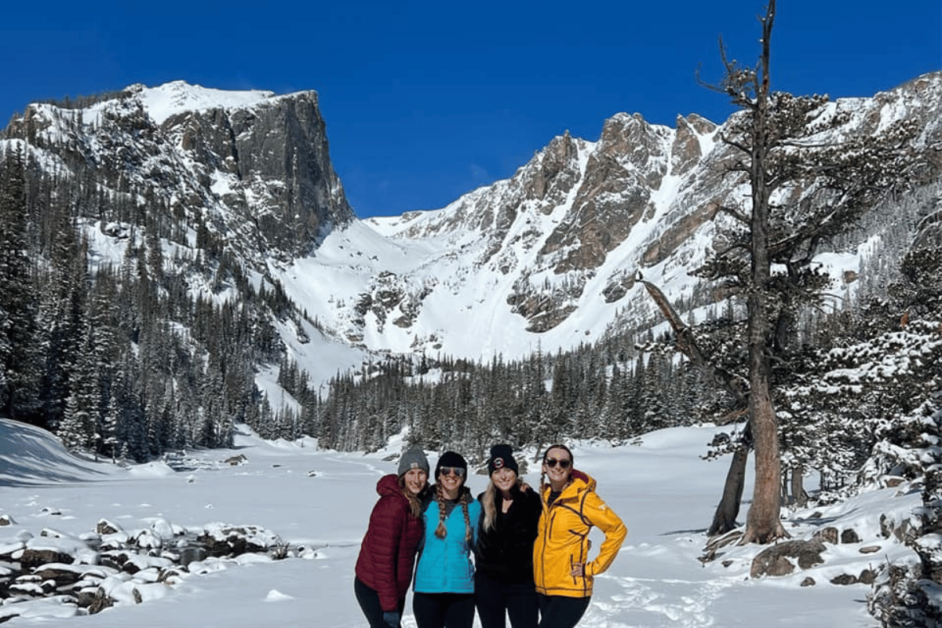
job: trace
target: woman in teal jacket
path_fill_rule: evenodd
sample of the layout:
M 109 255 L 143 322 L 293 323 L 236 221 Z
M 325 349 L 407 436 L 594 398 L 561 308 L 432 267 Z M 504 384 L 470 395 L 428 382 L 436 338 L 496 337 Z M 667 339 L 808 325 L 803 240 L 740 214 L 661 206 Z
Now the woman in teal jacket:
M 480 503 L 473 498 L 469 489 L 464 485 L 467 475 L 467 463 L 461 455 L 450 451 L 444 453 L 437 462 L 435 473 L 436 483 L 432 488 L 432 499 L 424 513 L 425 529 L 415 574 L 413 602 L 413 610 L 418 628 L 472 628 L 474 616 L 474 569 L 471 558 L 481 512 Z

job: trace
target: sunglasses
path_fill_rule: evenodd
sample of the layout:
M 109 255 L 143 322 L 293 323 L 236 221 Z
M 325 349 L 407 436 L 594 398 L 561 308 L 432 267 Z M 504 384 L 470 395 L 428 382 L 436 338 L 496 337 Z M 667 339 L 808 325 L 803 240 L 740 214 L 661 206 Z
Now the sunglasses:
M 557 464 L 564 469 L 569 468 L 572 460 L 565 459 L 548 458 L 544 460 L 544 464 L 551 468 L 555 467 Z
M 465 469 L 460 467 L 440 467 L 440 475 L 454 475 L 458 477 L 464 477 L 465 473 Z

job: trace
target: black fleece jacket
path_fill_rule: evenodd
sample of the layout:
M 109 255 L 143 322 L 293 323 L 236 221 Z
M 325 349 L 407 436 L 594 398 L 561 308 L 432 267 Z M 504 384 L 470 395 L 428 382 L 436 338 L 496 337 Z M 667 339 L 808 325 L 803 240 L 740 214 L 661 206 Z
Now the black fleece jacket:
M 512 490 L 514 494 L 514 501 L 507 513 L 501 512 L 502 497 L 498 491 L 495 496 L 496 520 L 493 528 L 485 532 L 483 508 L 479 522 L 478 539 L 475 549 L 475 569 L 493 580 L 503 583 L 522 583 L 533 582 L 533 545 L 538 533 L 538 524 L 542 509 L 541 500 L 537 492 L 531 489 L 520 490 L 516 485 Z M 477 497 L 484 507 L 485 492 Z

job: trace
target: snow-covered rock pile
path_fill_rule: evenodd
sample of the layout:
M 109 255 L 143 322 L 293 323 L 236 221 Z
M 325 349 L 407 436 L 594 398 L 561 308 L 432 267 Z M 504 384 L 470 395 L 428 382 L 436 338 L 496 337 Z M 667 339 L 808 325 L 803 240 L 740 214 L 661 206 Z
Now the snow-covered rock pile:
M 36 536 L 21 526 L 9 515 L 0 515 L 0 623 L 22 614 L 35 601 L 73 607 L 75 615 L 93 614 L 114 605 L 135 604 L 162 597 L 169 589 L 189 577 L 212 572 L 248 562 L 271 561 L 314 551 L 302 548 L 289 549 L 277 534 L 257 526 L 210 523 L 197 530 L 184 528 L 162 519 L 154 520 L 148 528 L 130 531 L 111 521 L 103 519 L 99 521 L 94 532 L 76 535 L 45 528 Z
M 221 461 L 199 456 L 188 455 L 186 451 L 170 451 L 164 453 L 159 460 L 172 470 L 176 472 L 186 472 L 198 470 L 213 469 L 218 469 L 227 466 L 238 466 L 243 464 L 248 460 L 244 454 L 238 454 Z

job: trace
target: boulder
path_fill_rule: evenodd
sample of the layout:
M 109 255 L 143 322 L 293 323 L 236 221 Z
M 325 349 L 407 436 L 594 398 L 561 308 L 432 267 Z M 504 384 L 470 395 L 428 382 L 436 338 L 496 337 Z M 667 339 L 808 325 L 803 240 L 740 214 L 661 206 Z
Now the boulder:
M 831 583 L 837 585 L 850 585 L 858 583 L 858 577 L 850 574 L 842 574 L 835 577 L 830 580 Z
M 838 529 L 832 526 L 828 526 L 819 530 L 814 533 L 813 538 L 818 539 L 824 542 L 832 544 L 838 544 Z
M 863 584 L 869 585 L 873 585 L 876 579 L 877 574 L 875 570 L 867 568 L 863 570 L 858 577 L 858 581 Z
M 71 564 L 75 561 L 72 555 L 54 550 L 26 548 L 18 560 L 24 570 L 32 570 L 38 567 L 52 563 L 58 563 Z
M 841 534 L 841 543 L 846 544 L 851 544 L 860 543 L 861 539 L 854 529 L 850 528 L 844 530 Z
M 826 548 L 823 542 L 817 538 L 810 540 L 796 540 L 788 541 L 769 547 L 758 554 L 753 560 L 750 572 L 750 577 L 755 578 L 766 576 L 777 576 L 788 575 L 794 571 L 795 565 L 792 561 L 792 558 L 802 570 L 824 562 L 821 555 Z
M 122 528 L 117 524 L 105 519 L 101 519 L 97 524 L 96 529 L 96 533 L 100 535 L 109 535 L 121 533 L 123 532 Z

